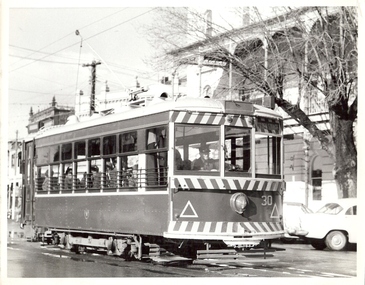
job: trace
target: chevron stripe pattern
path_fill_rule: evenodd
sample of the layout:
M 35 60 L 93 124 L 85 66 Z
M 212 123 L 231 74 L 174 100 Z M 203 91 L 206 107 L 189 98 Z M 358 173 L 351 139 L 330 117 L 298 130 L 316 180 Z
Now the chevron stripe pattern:
M 173 111 L 171 115 L 171 121 L 178 123 L 196 124 L 219 125 L 227 125 L 239 127 L 253 127 L 251 122 L 250 117 L 246 117 L 239 115 L 230 115 L 231 121 L 226 120 L 226 115 L 218 113 L 195 112 L 183 111 Z
M 173 184 L 172 186 L 176 189 L 206 189 L 235 190 L 239 190 L 262 191 L 279 191 L 284 186 L 284 182 L 280 181 L 259 180 L 249 179 L 229 179 L 211 178 L 207 178 L 175 177 L 173 180 Z
M 214 222 L 192 221 L 170 221 L 168 229 L 168 233 L 173 234 L 204 234 L 208 235 L 229 234 L 256 234 L 275 233 L 273 232 L 279 233 L 284 230 L 283 225 L 279 222 L 276 223 L 272 222 Z

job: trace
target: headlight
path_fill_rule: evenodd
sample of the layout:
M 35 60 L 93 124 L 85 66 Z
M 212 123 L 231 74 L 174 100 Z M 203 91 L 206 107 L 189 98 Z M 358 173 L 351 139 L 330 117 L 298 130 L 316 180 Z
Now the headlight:
M 232 195 L 230 201 L 230 205 L 231 209 L 238 213 L 238 214 L 242 214 L 244 211 L 248 203 L 248 199 L 246 195 L 243 193 L 236 193 Z

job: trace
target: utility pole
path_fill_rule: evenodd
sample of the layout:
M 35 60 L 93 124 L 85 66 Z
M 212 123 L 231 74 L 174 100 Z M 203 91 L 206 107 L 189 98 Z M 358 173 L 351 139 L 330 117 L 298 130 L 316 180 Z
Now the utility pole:
M 94 113 L 95 109 L 95 92 L 96 74 L 96 66 L 102 63 L 100 62 L 96 62 L 95 60 L 90 64 L 84 64 L 81 66 L 86 67 L 91 67 L 91 89 L 90 108 L 90 116 Z

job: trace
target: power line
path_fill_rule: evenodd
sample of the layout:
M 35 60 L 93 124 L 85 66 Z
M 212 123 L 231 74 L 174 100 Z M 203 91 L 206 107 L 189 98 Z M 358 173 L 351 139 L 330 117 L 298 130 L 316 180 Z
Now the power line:
M 128 22 L 136 19 L 140 17 L 157 9 L 159 8 L 157 7 L 154 8 L 149 10 L 148 11 L 134 17 L 118 24 L 113 26 L 98 33 L 87 38 L 84 39 L 86 40 L 92 38 L 103 33 Z M 43 59 L 47 57 L 55 54 L 59 52 L 67 49 L 80 43 L 78 42 L 77 42 L 70 45 L 55 52 L 45 56 L 37 60 L 35 60 L 27 64 L 23 65 L 19 67 L 9 71 L 10 72 L 12 72 L 24 67 L 25 67 L 35 62 Z
M 45 46 L 37 51 L 32 51 L 34 52 L 28 55 L 29 57 L 35 53 L 39 52 L 44 49 L 62 40 L 71 35 L 73 35 L 73 32 L 72 32 L 57 40 Z M 121 12 L 128 8 L 128 7 L 113 13 L 96 21 L 93 22 L 81 28 L 85 28 L 94 24 L 100 21 L 113 15 Z M 15 64 L 18 62 L 14 63 Z
M 50 92 L 42 92 L 34 91 L 24 90 L 12 88 L 9 88 L 9 90 L 14 91 L 20 92 L 31 93 L 39 94 L 52 95 L 70 96 L 73 96 L 73 94 L 60 94 L 60 93 L 58 94 Z
M 113 66 L 117 68 L 127 69 L 132 71 L 135 72 L 141 72 L 145 73 L 147 71 L 120 64 L 117 64 L 113 62 L 107 62 L 109 66 Z M 33 51 L 35 53 L 39 53 L 46 54 L 51 56 L 52 55 L 63 58 L 74 60 L 78 60 L 77 58 L 69 57 L 58 55 L 51 54 L 49 53 L 37 51 L 30 49 L 17 46 L 13 45 L 8 45 L 14 48 L 21 49 L 29 51 Z M 24 57 L 24 59 L 37 60 L 37 59 L 30 58 Z M 21 57 L 19 56 L 13 55 L 9 55 L 15 57 Z
M 8 56 L 20 58 L 22 59 L 33 60 L 41 62 L 45 62 L 52 63 L 60 64 L 75 65 L 79 65 L 76 63 L 64 62 L 54 61 L 48 60 L 34 59 L 26 57 L 18 56 L 14 55 L 10 55 Z

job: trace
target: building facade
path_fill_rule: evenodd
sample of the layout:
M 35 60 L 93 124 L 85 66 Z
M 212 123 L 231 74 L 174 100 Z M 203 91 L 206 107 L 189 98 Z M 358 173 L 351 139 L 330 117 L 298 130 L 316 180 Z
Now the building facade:
M 73 107 L 63 106 L 59 106 L 56 101 L 54 96 L 51 103 L 51 106 L 34 114 L 32 108 L 30 111 L 29 122 L 27 126 L 28 134 L 37 133 L 41 128 L 57 125 L 61 125 L 66 123 L 69 116 L 73 115 L 75 111 Z
M 8 180 L 7 185 L 7 193 L 6 197 L 7 201 L 7 206 L 8 218 L 12 217 L 13 219 L 17 219 L 17 211 L 19 208 L 21 200 L 22 176 L 20 173 L 20 163 L 22 147 L 22 142 L 20 139 L 16 138 L 17 139 L 8 141 L 8 147 L 7 160 L 8 164 L 7 173 Z

